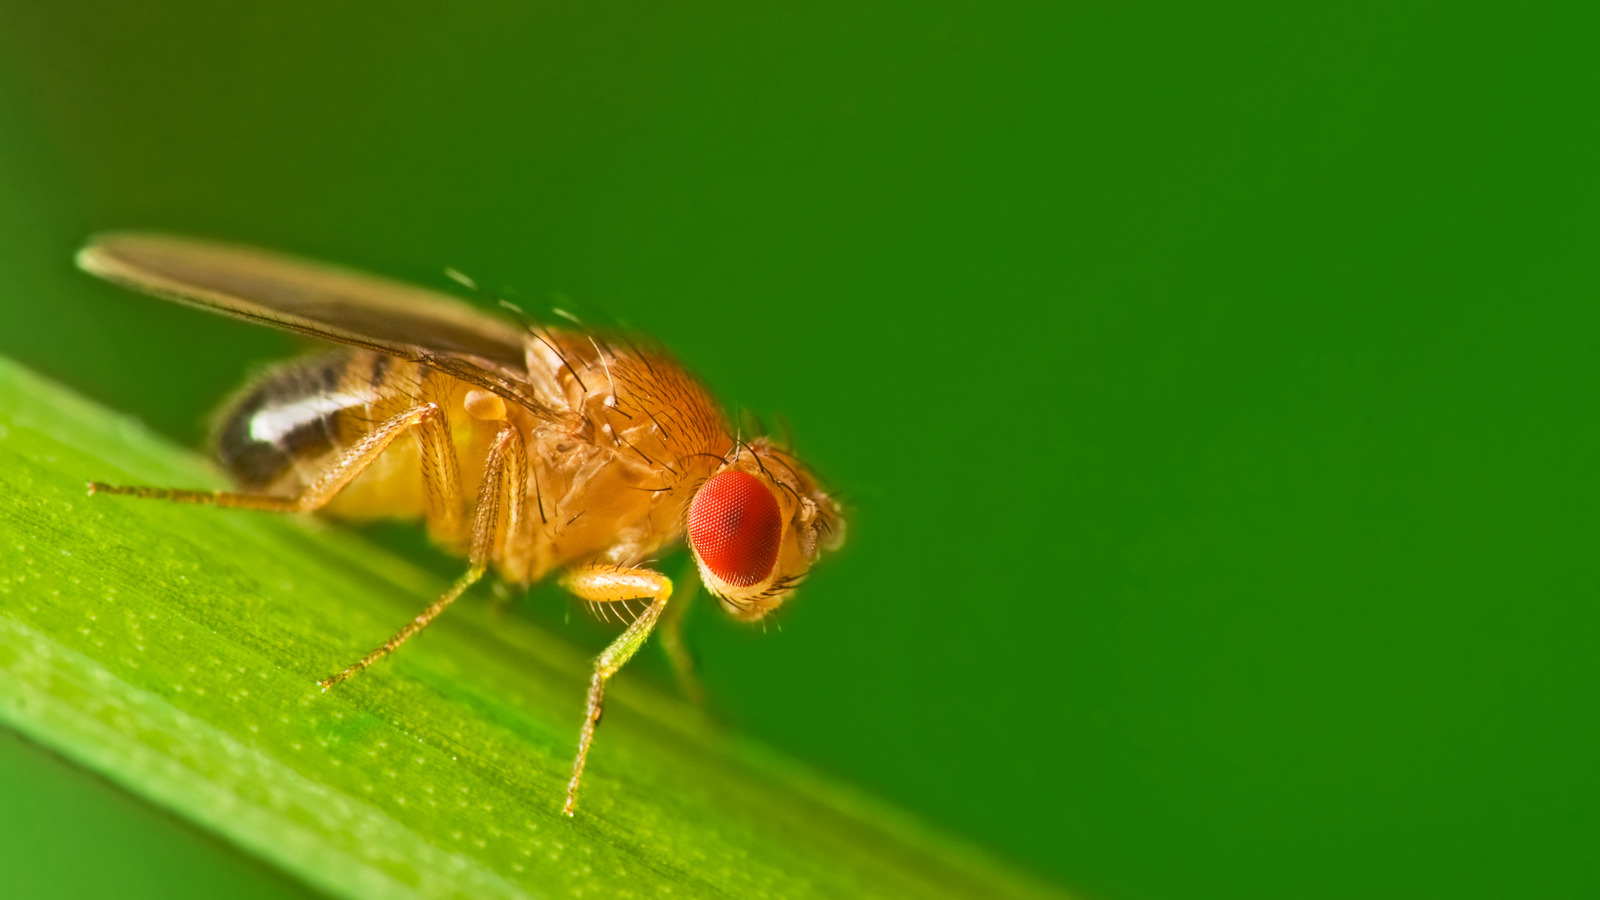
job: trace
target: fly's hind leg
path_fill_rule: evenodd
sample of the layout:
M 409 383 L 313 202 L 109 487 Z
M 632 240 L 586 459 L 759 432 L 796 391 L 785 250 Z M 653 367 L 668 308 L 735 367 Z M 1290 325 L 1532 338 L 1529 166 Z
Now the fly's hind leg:
M 433 536 L 448 543 L 458 542 L 465 533 L 458 463 L 445 418 L 438 404 L 426 402 L 380 423 L 295 497 L 242 492 L 182 490 L 89 483 L 89 494 L 108 493 L 224 507 L 308 513 L 321 509 L 381 456 L 402 434 L 415 430 L 426 497 L 426 517 Z M 473 525 L 471 568 L 449 591 L 386 643 L 340 673 L 319 683 L 325 690 L 373 663 L 418 632 L 482 575 L 493 552 L 494 528 L 501 492 L 493 488 L 507 478 L 525 482 L 526 461 L 519 434 L 507 426 L 496 439 L 486 474 L 480 500 Z M 518 504 L 512 503 L 509 518 L 515 520 L 521 514 Z M 515 443 L 514 463 L 507 463 L 507 447 Z
M 501 427 L 490 447 L 473 517 L 469 555 L 470 568 L 438 599 L 382 644 L 340 672 L 318 683 L 326 691 L 383 658 L 423 629 L 472 585 L 482 577 L 507 540 L 518 531 L 523 515 L 523 502 L 526 495 L 527 467 L 526 453 L 520 432 L 512 425 L 506 424 Z M 505 513 L 502 526 L 502 507 Z
M 633 656 L 648 637 L 665 607 L 672 592 L 672 582 L 660 573 L 645 569 L 608 566 L 592 564 L 569 572 L 561 578 L 561 584 L 579 598 L 592 602 L 622 602 L 648 597 L 651 603 L 628 627 L 624 632 L 595 659 L 584 723 L 563 810 L 568 817 L 574 814 L 576 795 L 597 724 L 600 719 L 606 682 Z
M 430 485 L 430 520 L 438 516 L 437 531 L 460 531 L 461 510 L 459 477 L 443 414 L 436 404 L 428 403 L 407 410 L 385 421 L 366 435 L 296 497 L 286 497 L 257 493 L 154 488 L 89 482 L 89 494 L 106 493 L 213 506 L 284 512 L 313 512 L 324 506 L 374 462 L 397 438 L 411 429 L 416 428 L 425 475 Z

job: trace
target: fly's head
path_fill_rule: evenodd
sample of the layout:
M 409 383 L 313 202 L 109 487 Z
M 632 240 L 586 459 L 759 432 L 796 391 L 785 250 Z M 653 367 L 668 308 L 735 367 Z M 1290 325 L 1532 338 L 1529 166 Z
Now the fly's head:
M 723 465 L 698 487 L 687 508 L 685 534 L 705 585 L 733 617 L 754 622 L 782 604 L 800 584 L 823 553 L 840 547 L 845 533 L 841 505 L 820 488 L 811 473 L 790 454 L 761 438 L 741 446 L 733 460 Z

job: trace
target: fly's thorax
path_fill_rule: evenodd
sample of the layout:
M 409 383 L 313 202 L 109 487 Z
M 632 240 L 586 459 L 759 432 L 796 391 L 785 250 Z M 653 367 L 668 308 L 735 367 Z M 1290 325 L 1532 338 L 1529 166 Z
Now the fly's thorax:
M 571 418 L 562 424 L 578 438 L 658 471 L 664 478 L 675 479 L 685 472 L 684 458 L 705 454 L 721 458 L 734 444 L 720 407 L 693 375 L 662 349 L 602 333 L 542 330 L 531 335 L 528 348 L 530 376 Z
M 843 542 L 844 524 L 841 505 L 820 488 L 814 476 L 791 454 L 762 438 L 740 446 L 730 460 L 696 486 L 685 512 L 685 537 L 699 566 L 703 582 L 732 616 L 749 621 L 757 620 L 782 604 L 795 590 L 824 552 L 837 549 Z
M 529 457 L 538 477 L 536 507 L 542 514 L 538 539 L 548 545 L 533 578 L 553 567 L 588 560 L 630 565 L 640 563 L 681 538 L 684 511 L 694 486 L 711 475 L 735 446 L 719 407 L 695 378 L 666 353 L 633 341 L 594 333 L 542 329 L 531 333 L 527 351 L 530 379 L 564 415 L 534 428 L 529 441 Z
M 553 569 L 579 562 L 592 561 L 633 566 L 653 557 L 681 539 L 683 512 L 694 484 L 707 476 L 716 461 L 689 460 L 668 470 L 616 445 L 597 431 L 598 441 L 555 427 L 535 427 L 529 439 L 530 484 L 526 522 L 530 524 L 529 540 L 538 545 L 528 577 L 535 580 Z

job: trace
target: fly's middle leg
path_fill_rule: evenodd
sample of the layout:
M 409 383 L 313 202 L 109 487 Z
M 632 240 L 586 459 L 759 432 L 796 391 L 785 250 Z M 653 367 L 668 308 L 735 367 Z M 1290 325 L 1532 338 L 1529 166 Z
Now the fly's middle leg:
M 320 683 L 324 691 L 379 660 L 423 628 L 483 574 L 499 549 L 502 497 L 509 492 L 505 533 L 510 534 L 522 519 L 521 498 L 526 492 L 526 455 L 520 433 L 509 424 L 503 425 L 491 448 L 470 532 L 466 530 L 458 463 L 444 415 L 437 404 L 426 402 L 386 420 L 364 436 L 294 498 L 257 493 L 171 489 L 89 483 L 89 493 L 108 493 L 225 507 L 308 513 L 321 509 L 371 465 L 400 437 L 409 431 L 415 434 L 427 502 L 425 513 L 431 532 L 448 543 L 470 535 L 470 569 L 438 600 L 365 658 Z
M 633 656 L 648 637 L 665 607 L 672 592 L 672 582 L 660 573 L 645 569 L 591 565 L 571 571 L 562 577 L 561 584 L 579 598 L 592 602 L 623 602 L 634 599 L 649 598 L 651 603 L 628 627 L 624 632 L 595 659 L 583 727 L 563 810 L 568 817 L 574 814 L 576 795 L 597 724 L 601 716 L 606 682 Z
M 340 672 L 318 683 L 326 691 L 383 658 L 423 629 L 473 584 L 479 580 L 521 523 L 526 492 L 526 452 L 520 432 L 511 424 L 503 424 L 490 446 L 472 520 L 469 556 L 470 568 L 439 598 L 378 647 Z

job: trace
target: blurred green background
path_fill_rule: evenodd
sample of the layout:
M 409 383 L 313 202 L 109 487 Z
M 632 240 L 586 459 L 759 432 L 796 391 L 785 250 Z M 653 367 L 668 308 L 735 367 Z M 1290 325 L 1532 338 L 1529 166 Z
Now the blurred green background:
M 852 502 L 851 539 L 765 635 L 698 607 L 689 628 L 718 707 L 742 729 L 1094 898 L 1600 897 L 1600 729 L 1595 725 L 1600 347 L 1599 8 L 1393 4 L 1136 9 L 1097 4 L 822 3 L 784 10 L 749 4 L 35 3 L 0 1 L 0 351 L 198 446 L 210 408 L 248 371 L 297 347 L 288 337 L 125 295 L 73 272 L 70 255 L 90 231 L 135 226 L 246 240 L 440 286 L 446 264 L 540 306 L 561 295 L 660 337 L 734 405 L 787 416 L 806 455 Z M 23 807 L 94 819 L 96 785 L 58 785 L 24 745 L 6 744 L 1 772 L 13 849 L 56 841 Z M 78 846 L 74 864 L 20 858 L 63 885 L 88 866 L 140 868 L 167 893 L 216 891 L 168 856 L 110 837 Z M 541 589 L 525 612 L 598 649 L 606 634 Z M 656 653 L 632 677 L 669 679 Z

